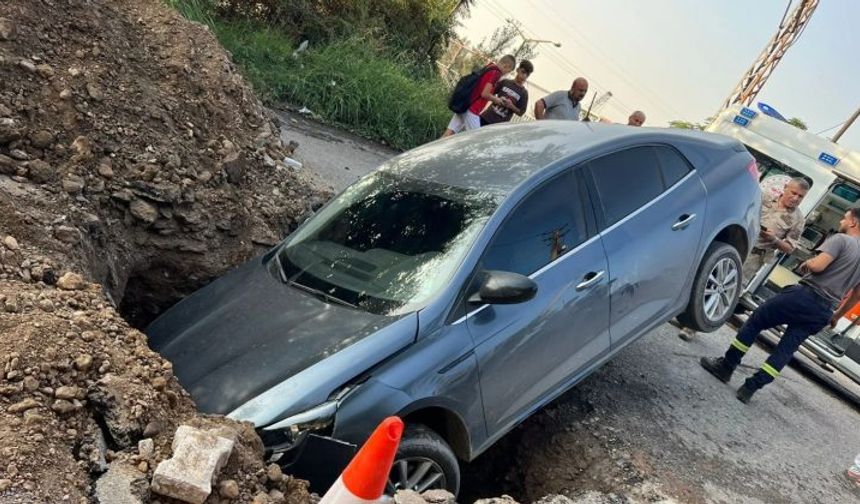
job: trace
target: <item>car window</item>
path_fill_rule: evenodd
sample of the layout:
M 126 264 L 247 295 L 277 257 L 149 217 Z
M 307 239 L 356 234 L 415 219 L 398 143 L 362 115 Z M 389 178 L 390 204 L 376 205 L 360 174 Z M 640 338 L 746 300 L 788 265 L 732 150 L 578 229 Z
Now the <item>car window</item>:
M 604 156 L 589 162 L 589 166 L 604 212 L 607 226 L 612 225 L 652 200 L 663 192 L 663 183 L 654 148 L 649 146 L 642 146 L 628 149 Z
M 551 262 L 586 240 L 588 236 L 583 192 L 575 176 L 570 171 L 547 182 L 527 196 L 515 209 L 495 234 L 485 254 L 482 264 L 483 269 L 506 271 L 529 275 Z
M 664 183 L 667 188 L 672 186 L 688 174 L 692 169 L 690 164 L 676 151 L 672 148 L 665 146 L 656 146 L 654 148 L 659 161 L 661 170 L 663 175 Z

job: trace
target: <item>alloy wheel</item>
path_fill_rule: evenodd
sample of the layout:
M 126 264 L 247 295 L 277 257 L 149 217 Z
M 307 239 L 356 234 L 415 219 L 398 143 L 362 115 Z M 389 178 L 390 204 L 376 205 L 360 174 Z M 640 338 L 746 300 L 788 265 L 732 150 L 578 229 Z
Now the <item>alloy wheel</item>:
M 709 273 L 703 296 L 704 315 L 712 322 L 721 322 L 732 308 L 732 303 L 739 288 L 740 282 L 740 273 L 735 262 L 725 256 L 717 262 Z
M 392 495 L 398 490 L 410 489 L 420 493 L 432 489 L 446 489 L 446 477 L 441 467 L 431 459 L 423 457 L 408 457 L 394 461 L 386 487 L 386 493 Z

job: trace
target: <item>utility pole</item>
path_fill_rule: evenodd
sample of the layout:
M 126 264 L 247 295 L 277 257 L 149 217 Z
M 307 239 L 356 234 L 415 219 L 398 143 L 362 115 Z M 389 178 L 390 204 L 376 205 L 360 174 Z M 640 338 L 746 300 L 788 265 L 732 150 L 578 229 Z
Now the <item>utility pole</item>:
M 846 122 L 842 126 L 839 130 L 831 139 L 832 143 L 836 143 L 839 139 L 855 121 L 860 115 L 860 107 L 859 107 Z
M 792 13 L 787 14 L 791 4 L 790 0 L 780 24 L 777 33 L 773 36 L 723 104 L 723 108 L 739 103 L 749 106 L 762 88 L 769 77 L 790 46 L 796 41 L 809 21 L 820 0 L 801 0 Z

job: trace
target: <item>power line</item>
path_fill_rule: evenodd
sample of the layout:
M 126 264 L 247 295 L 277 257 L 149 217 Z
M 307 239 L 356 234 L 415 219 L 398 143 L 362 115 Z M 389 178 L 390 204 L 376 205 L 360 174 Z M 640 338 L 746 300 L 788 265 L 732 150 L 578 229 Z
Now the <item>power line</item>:
M 608 62 L 607 68 L 634 89 L 642 91 L 643 97 L 658 109 L 679 116 L 681 115 L 671 106 L 662 101 L 658 95 L 643 85 L 633 83 L 612 63 L 611 58 L 595 47 L 594 51 L 576 39 L 582 38 L 588 44 L 587 38 L 581 35 L 574 34 L 558 24 L 552 16 L 548 16 L 542 8 L 529 0 L 530 4 L 565 34 L 574 38 L 573 42 L 583 49 Z M 571 63 L 562 55 L 561 51 L 555 48 L 549 48 L 552 52 L 547 54 L 548 58 L 553 60 L 559 67 L 568 71 L 572 69 L 581 75 L 586 75 L 583 71 Z M 488 12 L 504 22 L 503 14 L 513 17 L 516 16 L 495 0 L 486 0 L 485 6 Z M 617 91 L 609 105 L 624 114 L 634 109 L 617 97 Z M 592 78 L 589 78 L 596 86 L 607 92 L 609 88 Z M 523 25 L 525 31 L 531 32 L 532 36 L 538 36 L 534 31 Z M 622 106 L 629 110 L 621 110 L 618 105 Z
M 643 97 L 665 113 L 668 112 L 677 117 L 681 115 L 669 102 L 665 102 L 660 95 L 641 83 L 635 83 L 630 80 L 620 66 L 616 64 L 612 58 L 598 46 L 591 43 L 589 38 L 579 30 L 573 24 L 567 25 L 561 25 L 551 14 L 546 12 L 541 5 L 531 0 L 526 1 L 541 13 L 551 23 L 557 28 L 572 38 L 575 43 L 598 59 L 603 60 L 604 64 L 607 69 L 632 88 L 641 92 Z
M 827 132 L 837 128 L 841 126 L 846 122 L 844 121 L 841 122 L 831 127 L 815 133 L 816 135 L 820 135 Z
M 563 56 L 555 54 L 556 49 L 551 47 L 551 53 L 543 53 L 550 59 L 560 68 L 576 75 L 587 75 L 580 68 L 568 61 Z M 506 23 L 508 19 L 515 18 L 514 14 L 499 4 L 492 0 L 488 0 L 489 3 L 485 3 L 484 6 L 489 13 L 504 23 Z M 608 88 L 602 85 L 594 79 L 590 79 L 594 84 L 597 89 L 596 92 L 601 91 L 608 91 Z M 535 32 L 522 24 L 523 31 L 528 32 L 532 36 L 538 36 Z M 620 103 L 620 99 L 615 101 Z

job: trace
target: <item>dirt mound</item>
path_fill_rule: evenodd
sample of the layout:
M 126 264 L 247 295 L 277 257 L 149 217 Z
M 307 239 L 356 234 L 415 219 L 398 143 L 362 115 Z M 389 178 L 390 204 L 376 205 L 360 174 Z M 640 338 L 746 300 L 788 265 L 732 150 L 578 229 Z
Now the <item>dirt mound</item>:
M 0 370 L 3 374 L 0 383 L 0 502 L 88 502 L 95 489 L 95 482 L 108 468 L 108 464 L 123 464 L 135 468 L 146 482 L 159 462 L 170 457 L 173 432 L 183 423 L 201 428 L 224 428 L 232 430 L 240 441 L 218 480 L 235 482 L 240 502 L 250 502 L 256 494 L 276 491 L 290 496 L 290 502 L 307 502 L 306 485 L 288 477 L 271 479 L 262 461 L 262 445 L 251 425 L 196 414 L 192 401 L 173 376 L 170 364 L 148 349 L 145 336 L 127 324 L 106 301 L 99 286 L 65 276 L 58 283 L 64 288 L 47 288 L 20 282 L 0 281 L 0 334 L 13 336 L 0 338 Z M 146 503 L 150 493 L 145 486 L 140 491 Z
M 164 308 L 237 263 L 274 244 L 331 195 L 283 163 L 288 151 L 281 142 L 277 127 L 235 69 L 232 62 L 205 27 L 187 21 L 157 0 L 14 0 L 0 3 L 0 453 L 0 502 L 96 502 L 96 481 L 115 463 L 149 478 L 158 462 L 170 456 L 173 431 L 180 424 L 231 429 L 239 443 L 219 479 L 226 484 L 225 494 L 236 502 L 307 502 L 308 494 L 302 482 L 273 475 L 262 462 L 260 441 L 249 425 L 197 414 L 190 398 L 173 377 L 170 364 L 148 349 L 145 336 L 126 322 L 141 328 Z M 145 503 L 152 498 L 145 484 L 134 494 Z M 219 502 L 217 489 L 208 501 Z
M 0 5 L 3 28 L 0 39 L 0 174 L 5 174 L 0 201 L 5 231 L 66 267 L 84 271 L 111 295 L 136 325 L 145 325 L 158 311 L 228 267 L 256 252 L 255 246 L 272 246 L 308 212 L 325 201 L 326 195 L 282 162 L 287 153 L 275 126 L 212 34 L 204 26 L 189 22 L 158 1 L 99 1 L 63 0 L 30 2 L 21 0 Z M 27 273 L 12 271 L 24 280 Z

